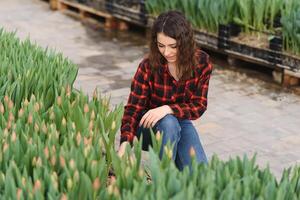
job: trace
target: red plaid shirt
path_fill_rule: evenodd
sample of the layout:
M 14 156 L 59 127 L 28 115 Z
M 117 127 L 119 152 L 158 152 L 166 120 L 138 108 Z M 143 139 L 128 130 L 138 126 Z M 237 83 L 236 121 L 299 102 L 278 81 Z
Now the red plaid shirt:
M 185 81 L 177 81 L 173 78 L 168 69 L 168 65 L 162 65 L 159 69 L 154 72 L 152 71 L 149 63 L 149 59 L 144 59 L 139 65 L 131 84 L 131 90 L 122 120 L 121 131 L 121 143 L 125 141 L 132 142 L 137 130 L 139 122 L 145 112 L 151 109 L 164 105 L 169 105 L 177 118 L 194 120 L 200 117 L 205 111 L 207 107 L 207 98 L 209 81 L 212 70 L 212 66 L 208 55 L 204 52 L 200 50 L 199 57 L 199 64 L 193 68 L 193 74 L 191 78 Z

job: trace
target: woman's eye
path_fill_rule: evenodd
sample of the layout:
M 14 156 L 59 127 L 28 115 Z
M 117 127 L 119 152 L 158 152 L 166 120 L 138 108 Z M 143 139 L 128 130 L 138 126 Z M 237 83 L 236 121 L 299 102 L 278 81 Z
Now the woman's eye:
M 158 45 L 158 47 L 163 48 L 165 46 L 162 45 Z
M 176 48 L 178 47 L 176 46 L 171 46 L 171 48 L 175 49 Z

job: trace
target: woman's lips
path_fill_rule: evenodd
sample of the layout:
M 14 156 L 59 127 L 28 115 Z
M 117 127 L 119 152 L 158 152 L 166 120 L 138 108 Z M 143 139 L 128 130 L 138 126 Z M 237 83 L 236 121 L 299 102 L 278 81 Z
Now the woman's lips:
M 166 57 L 166 59 L 171 60 L 175 58 L 175 56 L 169 56 L 171 57 Z

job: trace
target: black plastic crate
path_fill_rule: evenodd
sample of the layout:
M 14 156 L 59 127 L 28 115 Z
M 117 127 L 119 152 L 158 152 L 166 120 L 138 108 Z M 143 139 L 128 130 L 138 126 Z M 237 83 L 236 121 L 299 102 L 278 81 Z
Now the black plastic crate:
M 140 25 L 146 27 L 147 25 L 147 15 L 145 7 L 145 3 L 144 0 L 106 0 L 106 10 L 116 17 L 132 23 Z
M 229 42 L 230 37 L 235 36 L 236 36 L 241 32 L 241 28 L 240 26 L 233 23 L 230 23 L 225 25 L 223 24 L 219 24 L 218 29 L 218 47 L 221 49 L 228 49 L 229 47 Z

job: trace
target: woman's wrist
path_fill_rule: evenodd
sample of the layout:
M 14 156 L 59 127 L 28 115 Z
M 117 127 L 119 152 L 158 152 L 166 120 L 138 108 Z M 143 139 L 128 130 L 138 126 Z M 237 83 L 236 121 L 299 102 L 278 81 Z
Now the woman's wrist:
M 174 113 L 170 106 L 166 105 L 164 105 L 164 106 L 166 110 L 166 114 L 174 114 Z

